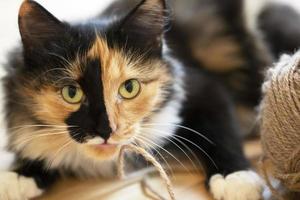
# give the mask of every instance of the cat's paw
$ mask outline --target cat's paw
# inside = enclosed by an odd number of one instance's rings
[[[3,200],[27,200],[38,196],[42,194],[42,190],[39,189],[33,179],[18,175],[17,173],[11,172],[0,172],[0,199]]]
[[[210,189],[213,196],[216,200],[257,200],[262,199],[262,195],[264,184],[262,180],[256,172],[250,171],[240,171],[228,175],[225,177],[219,174],[212,176],[209,182]]]

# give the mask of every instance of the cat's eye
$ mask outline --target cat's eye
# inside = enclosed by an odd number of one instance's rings
[[[127,99],[131,99],[135,98],[139,94],[141,87],[140,82],[138,80],[134,79],[131,79],[126,81],[120,86],[119,90],[119,94],[122,98]]]
[[[83,91],[78,87],[74,86],[70,85],[72,86],[67,86],[63,87],[61,92],[62,94],[63,99],[67,102],[71,104],[77,104],[81,102],[83,98]]]

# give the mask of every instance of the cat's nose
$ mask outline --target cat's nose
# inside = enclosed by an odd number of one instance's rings
[[[101,137],[106,141],[110,138],[111,134],[111,131],[107,132],[109,131],[105,132],[101,132],[100,134],[100,138]]]
[[[110,138],[112,131],[111,127],[109,125],[107,126],[99,125],[99,127],[98,125],[96,129],[97,135],[98,135],[106,141],[107,140]]]
[[[108,120],[108,116],[105,112],[97,113],[99,112],[95,113],[95,118],[95,122],[94,127],[97,134],[99,136],[105,140],[105,141],[108,140],[112,132],[112,127],[111,129],[109,118]]]

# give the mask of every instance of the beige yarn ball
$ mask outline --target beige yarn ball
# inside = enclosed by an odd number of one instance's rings
[[[284,55],[275,66],[268,70],[266,80],[263,86],[263,99],[260,107],[261,133],[262,143],[265,155],[269,159],[270,159],[275,169],[273,176],[281,181],[285,187],[292,191],[299,192],[300,190],[300,51],[292,56]]]

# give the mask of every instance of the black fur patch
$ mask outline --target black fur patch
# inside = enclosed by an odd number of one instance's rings
[[[229,94],[219,81],[212,76],[208,75],[205,75],[195,68],[186,68],[189,75],[186,79],[187,98],[181,113],[182,118],[184,119],[182,125],[193,129],[199,132],[213,143],[211,143],[202,137],[190,131],[180,128],[176,134],[183,138],[179,139],[193,150],[206,167],[207,176],[209,177],[216,173],[220,173],[226,175],[235,171],[246,169],[250,166],[243,153],[241,139],[239,135],[239,127],[236,120],[232,99]]]
[[[149,1],[145,0],[137,1],[118,1],[112,6],[107,9],[104,13],[106,15],[111,16],[111,13],[118,11],[122,8],[121,14],[118,13],[119,19],[109,27],[105,30],[106,36],[108,43],[114,47],[118,47],[124,49],[137,55],[142,55],[149,58],[152,57],[161,57],[162,53],[162,37],[165,30],[165,26],[167,25],[167,17],[166,6],[164,0],[158,0],[156,6],[148,6]]]
[[[89,60],[86,64],[85,71],[79,82],[86,96],[85,102],[83,103],[78,111],[71,114],[67,120],[66,118],[66,123],[71,126],[77,126],[79,127],[69,128],[72,137],[78,141],[83,142],[86,136],[100,136],[106,140],[109,138],[112,131],[110,127],[108,117],[105,106],[104,101],[103,90],[103,86],[101,78],[101,67],[100,60]]]
[[[45,167],[44,161],[38,160],[20,159],[16,161],[16,165],[17,167],[15,170],[15,172],[26,177],[29,177],[34,179],[38,187],[42,189],[46,188],[52,185],[60,176],[60,175],[58,171],[59,170],[47,169]]]

